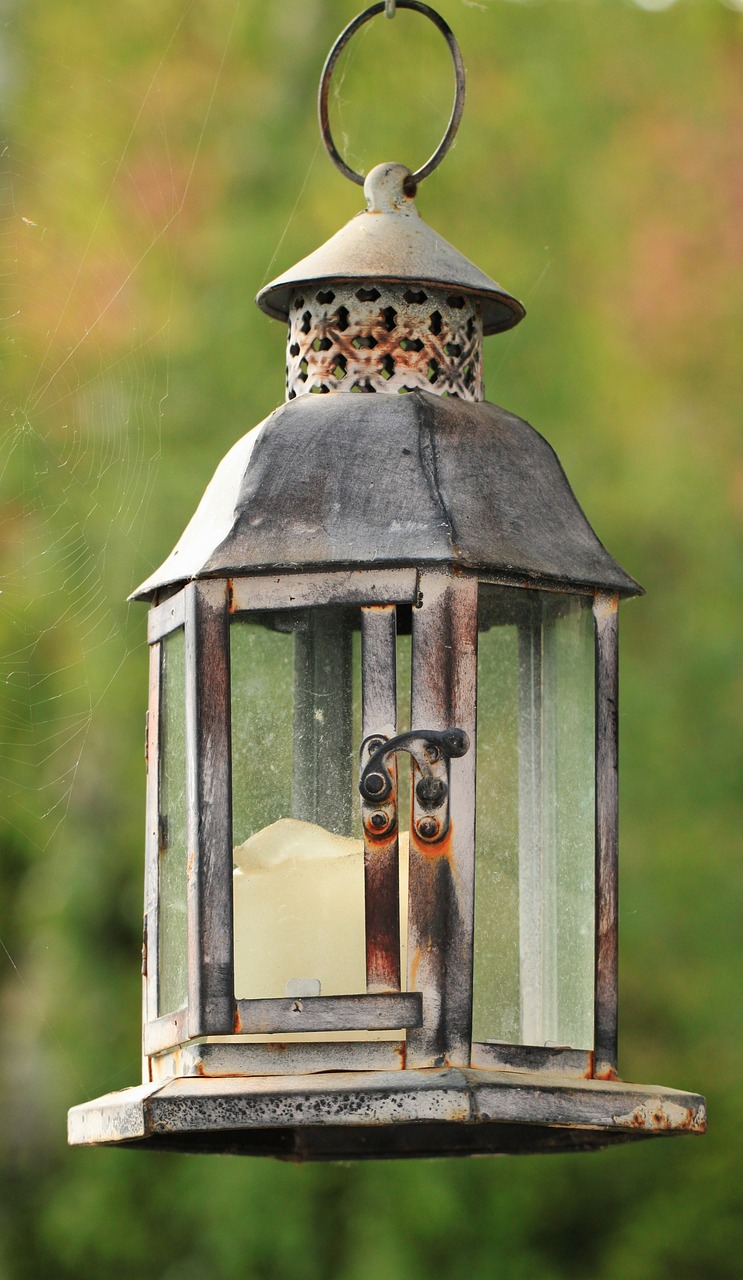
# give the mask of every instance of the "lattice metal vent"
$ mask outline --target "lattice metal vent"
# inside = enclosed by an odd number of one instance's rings
[[[482,321],[479,301],[473,297],[433,288],[383,284],[379,286],[344,285],[309,289],[293,298],[289,314],[287,361],[287,399],[311,392],[403,393],[418,389],[471,401],[483,400],[482,359]]]

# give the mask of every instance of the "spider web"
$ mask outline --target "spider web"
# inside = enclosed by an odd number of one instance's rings
[[[0,438],[0,637],[0,774],[5,789],[5,822],[41,854],[50,850],[65,819],[97,713],[131,654],[142,649],[142,612],[118,604],[142,575],[141,529],[159,476],[163,416],[169,392],[170,334],[179,231],[232,34],[235,14],[226,12],[193,113],[191,148],[170,144],[171,113],[164,109],[173,53],[193,5],[187,4],[176,18],[146,81],[107,76],[86,54],[82,39],[72,67],[45,57],[43,42],[32,40],[13,50],[9,64],[22,68],[9,89],[9,126],[0,157],[0,349],[4,365],[3,426]],[[75,135],[75,147],[65,146],[68,133]]]

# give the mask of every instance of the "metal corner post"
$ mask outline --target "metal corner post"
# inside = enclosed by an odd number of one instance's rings
[[[234,1018],[234,989],[231,780],[231,718],[229,620],[226,580],[191,582],[186,591],[186,719],[188,823],[188,945],[189,967],[189,1037],[232,1033]]]
[[[618,597],[598,592],[595,598],[594,615],[596,654],[596,751],[595,762],[596,914],[594,1076],[611,1079],[617,1075],[618,924]]]

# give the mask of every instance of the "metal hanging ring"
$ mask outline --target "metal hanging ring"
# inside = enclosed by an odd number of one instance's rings
[[[322,72],[319,90],[318,107],[321,136],[328,153],[336,166],[347,178],[363,187],[364,176],[350,168],[339,153],[331,133],[328,106],[331,78],[340,54],[355,33],[371,19],[381,13],[391,16],[390,8],[413,10],[427,18],[435,25],[445,38],[453,61],[455,73],[455,93],[451,115],[442,140],[425,164],[412,175],[412,181],[417,184],[432,173],[450,149],[462,118],[465,98],[465,72],[461,52],[452,30],[439,14],[421,0],[397,0],[390,6],[390,0],[379,0],[361,13],[342,31],[329,53]]]

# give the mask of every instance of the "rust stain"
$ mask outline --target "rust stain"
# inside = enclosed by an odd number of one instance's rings
[[[235,612],[236,606],[234,591],[233,578],[227,578],[228,613],[232,614]]]
[[[588,1059],[587,1068],[582,1078],[590,1079],[594,1078],[595,1060],[595,1052],[591,1049],[588,1053]]]
[[[392,836],[386,834],[371,841],[367,831],[365,841],[365,901],[367,981],[370,989],[400,989],[399,920],[399,870],[397,832],[393,831]]]
[[[410,847],[423,857],[430,861],[443,859],[449,862],[453,871],[454,865],[452,853],[453,833],[453,825],[450,821],[449,827],[445,835],[439,839],[429,843],[421,840],[413,828],[410,834]]]
[[[602,1072],[597,1073],[593,1078],[606,1081],[619,1081],[620,1078],[616,1070],[612,1067],[608,1067]]]
[[[289,316],[290,330],[287,351],[287,385],[290,399],[311,391],[362,391],[401,392],[420,388],[440,394],[455,395],[466,400],[482,399],[482,322],[477,302],[436,289],[413,290],[385,282],[383,290],[337,285],[309,297],[307,291],[294,297]]]
[[[628,1127],[659,1132],[695,1132],[704,1133],[706,1129],[706,1120],[704,1114],[698,1114],[693,1107],[671,1107],[672,1113],[678,1112],[678,1115],[666,1112],[661,1104],[650,1112],[640,1104],[625,1120]]]
[[[397,844],[398,834],[396,827],[392,832],[388,830],[378,833],[372,828],[365,825],[364,834],[366,844],[371,852],[376,855],[388,851],[393,852],[393,846]],[[385,806],[379,806],[380,810]]]

